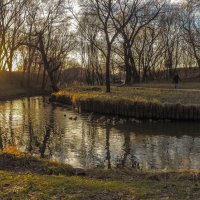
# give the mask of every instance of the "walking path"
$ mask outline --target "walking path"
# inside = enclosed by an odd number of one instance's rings
[[[181,89],[177,88],[179,89],[171,88],[161,88],[157,87],[159,88],[153,87],[146,87],[140,86],[142,87],[136,86],[138,87],[132,87],[136,89],[140,89],[149,90],[147,89],[152,90],[157,90],[170,91],[174,91],[189,92],[200,92],[200,89],[193,89],[187,88],[189,89],[179,88]]]

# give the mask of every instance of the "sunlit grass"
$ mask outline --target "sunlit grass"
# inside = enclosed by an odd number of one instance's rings
[[[16,199],[84,199],[82,200],[91,199],[96,199],[100,198],[107,199],[164,199],[162,198],[171,199],[196,199],[200,193],[199,194],[198,180],[191,180],[187,174],[183,175],[166,173],[166,174],[139,174],[134,173],[131,175],[131,170],[128,174],[124,173],[122,177],[117,177],[117,171],[112,174],[114,174],[109,180],[99,179],[94,176],[92,177],[79,177],[75,176],[69,177],[66,176],[40,175],[29,173],[17,173],[2,171],[0,171],[0,198],[5,199],[11,198]],[[107,171],[111,173],[113,171]]]
[[[25,155],[15,146],[8,146],[2,150],[2,153],[7,154],[15,155],[16,156],[20,156]]]
[[[67,199],[78,199],[88,200],[97,199],[106,199],[110,200],[119,199],[164,199],[162,198],[171,199],[196,199],[200,196],[199,183],[199,170],[189,171],[181,171],[173,172],[175,171],[146,172],[136,171],[133,169],[112,169],[108,170],[100,169],[96,169],[86,170],[86,174],[84,177],[74,176],[70,175],[72,169],[67,165],[56,163],[54,165],[54,171],[58,170],[61,167],[69,171],[63,174],[62,172],[49,175],[44,171],[31,170],[28,163],[36,162],[40,168],[44,168],[44,162],[46,166],[52,166],[52,162],[34,158],[22,153],[14,147],[10,146],[5,151],[0,153],[0,160],[4,155],[4,160],[6,163],[7,159],[12,159],[9,167],[2,169],[1,162],[0,163],[0,199],[39,199]],[[16,160],[18,160],[18,166],[14,168]]]
[[[63,98],[67,96],[71,99],[74,104],[76,101],[87,100],[95,99],[103,101],[120,101],[118,100],[137,102],[142,102],[146,103],[149,99],[144,96],[137,94],[134,93],[126,88],[124,92],[122,89],[114,88],[112,92],[110,93],[105,93],[103,87],[81,87],[73,89],[71,88],[64,90],[60,91],[57,93],[53,93],[59,98]],[[151,99],[155,101],[155,98],[153,98]]]
[[[145,88],[123,87],[112,87],[112,92],[110,93],[105,93],[105,88],[103,87],[78,87],[74,88],[67,88],[57,93],[56,92],[56,97],[63,98],[67,96],[72,99],[73,102],[78,101],[76,100],[94,99],[94,98],[99,100],[106,101],[114,101],[118,100],[123,101],[127,101],[145,103],[167,103],[194,104],[200,104],[200,92],[196,92],[188,90],[180,91],[182,90],[174,90],[158,88],[159,89],[151,88]]]
[[[0,169],[3,169],[11,171],[17,171],[21,172],[28,171],[33,173],[46,174],[48,175],[51,174],[59,175],[57,174],[69,175],[73,175],[74,173],[73,169],[70,165],[66,165],[61,163],[53,162],[48,160],[42,159],[36,158],[38,157],[33,157],[26,153],[21,152],[19,149],[14,146],[8,146],[0,152]]]
[[[195,121],[200,120],[200,91],[180,90],[176,90],[148,88],[120,87],[112,87],[112,93],[106,93],[104,87],[77,87],[75,88],[67,88],[57,93],[52,94],[52,101],[55,101],[66,104],[70,104],[80,112],[83,111],[101,113],[101,114],[116,115],[126,117],[132,117],[141,119],[170,120],[190,120]]]
[[[53,176],[41,176],[30,174],[20,174],[16,175],[15,173],[5,172],[0,172],[0,188],[2,188],[0,192],[0,198],[7,198],[11,197],[15,199],[29,199],[27,198],[36,199],[86,199],[90,196],[94,198],[94,196],[99,194],[103,194],[109,198],[116,195],[116,194],[121,192],[121,196],[126,195],[127,193],[131,196],[134,191],[128,191],[125,187],[126,185],[120,182],[116,181],[103,181],[90,178],[75,177]]]

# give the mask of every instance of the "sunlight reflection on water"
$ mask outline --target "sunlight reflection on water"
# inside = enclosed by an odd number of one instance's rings
[[[164,123],[160,122],[155,124],[149,123],[120,125],[115,127],[89,123],[87,119],[87,114],[79,115],[75,112],[69,109],[48,104],[47,99],[40,97],[34,98],[26,98],[19,100],[8,101],[0,103],[0,149],[4,148],[8,146],[16,146],[21,150],[53,160],[70,164],[75,167],[90,168],[100,166],[108,168],[113,167],[131,167],[145,170],[158,169],[200,169],[200,125],[197,123]],[[68,118],[77,116],[78,120],[71,120]]]

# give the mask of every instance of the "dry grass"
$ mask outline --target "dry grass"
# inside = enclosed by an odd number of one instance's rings
[[[0,154],[0,158],[4,155],[4,161],[9,158],[9,166],[5,168],[0,167],[0,199],[4,200],[9,199],[32,199],[36,200],[45,199],[53,199],[51,200],[59,199],[90,200],[94,199],[99,200],[118,200],[122,199],[126,200],[143,199],[152,199],[157,200],[164,199],[181,200],[188,199],[195,200],[199,198],[200,194],[200,171],[178,172],[149,172],[145,173],[136,171],[132,169],[114,169],[110,170],[96,169],[86,171],[85,177],[69,176],[72,169],[68,165],[58,164],[54,165],[53,170],[57,172],[61,167],[66,169],[65,173],[51,173],[55,175],[47,175],[48,173],[35,170],[33,172],[29,165],[35,160],[34,169],[38,167],[43,169],[45,165],[45,169],[52,168],[52,163],[50,162],[26,156],[14,147],[10,147]],[[16,163],[18,159],[18,167],[14,167]]]
[[[181,120],[200,121],[200,91],[198,90],[193,91],[189,90],[177,90],[144,88],[124,87],[112,87],[112,93],[104,93],[105,88],[101,87],[77,87],[75,88],[71,88],[52,94],[52,100],[55,101],[66,104],[71,104],[80,111],[94,112],[102,114],[115,115],[126,117],[131,117],[140,119],[171,120]]]
[[[52,174],[57,175],[61,174],[66,175],[73,175],[74,171],[72,167],[68,165],[60,164],[55,162],[51,162],[47,160],[34,157],[31,156],[25,153],[20,152],[15,146],[10,146],[8,147],[2,151],[0,151],[0,169],[3,170],[19,172],[29,172],[46,175]]]
[[[182,90],[155,88],[146,88],[124,87],[112,87],[112,92],[109,94],[104,93],[105,89],[104,87],[80,87],[78,88],[69,88],[56,93],[56,96],[61,98],[65,96],[73,97],[71,98],[74,99],[84,99],[88,98],[91,99],[95,98],[96,99],[100,99],[103,101],[107,101],[124,100],[136,102],[141,102],[148,103],[146,102],[155,103],[171,103],[176,104],[174,103],[187,104],[200,104],[200,89],[199,91],[189,90]]]

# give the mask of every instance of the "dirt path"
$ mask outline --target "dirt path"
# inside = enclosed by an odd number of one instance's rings
[[[184,88],[186,89],[182,88],[177,88],[179,89],[171,88],[172,89],[168,88],[161,88],[157,87],[159,88],[153,87],[144,87],[140,86],[142,87],[132,87],[136,89],[152,90],[159,90],[168,91],[172,91],[176,92],[174,91],[181,92],[200,92],[200,89],[194,89],[186,88],[188,89]]]

